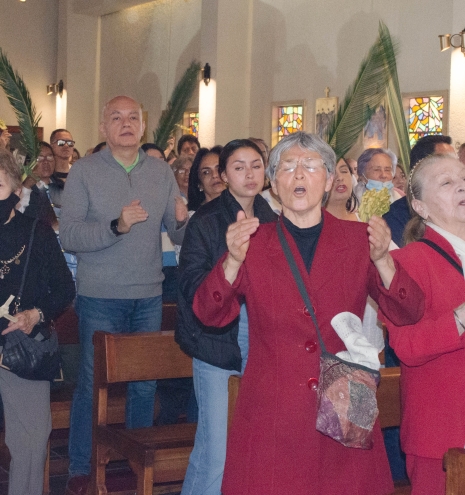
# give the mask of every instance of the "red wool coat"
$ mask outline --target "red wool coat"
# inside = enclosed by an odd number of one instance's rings
[[[194,301],[194,311],[205,324],[222,327],[239,314],[240,302],[245,296],[249,320],[249,356],[238,399],[232,427],[229,435],[223,487],[224,495],[368,495],[390,494],[393,487],[379,424],[375,426],[374,449],[364,450],[347,448],[316,431],[316,392],[307,386],[309,378],[318,378],[320,349],[312,320],[304,305],[280,245],[275,224],[261,225],[251,241],[245,262],[232,286],[223,277],[222,258],[197,291]],[[282,226],[307,287],[328,351],[333,353],[346,349],[330,324],[330,320],[341,311],[350,311],[362,318],[368,293],[398,322],[419,320],[423,307],[416,302],[423,297],[417,285],[402,270],[398,270],[389,292],[378,288],[376,270],[369,258],[369,248],[365,224],[341,221],[325,212],[323,226],[310,273],[306,272],[296,245],[284,226]]]
[[[390,342],[401,362],[401,386],[402,408],[401,439],[402,449],[408,454],[432,458],[441,459],[448,448],[455,447],[463,448],[465,444],[465,335],[459,336],[454,317],[453,310],[465,301],[465,279],[449,262],[424,243],[416,242],[391,253],[418,283],[425,293],[425,315],[417,324],[400,328],[388,320],[387,324]],[[449,242],[436,232],[427,227],[424,237],[436,243],[461,265],[460,261]]]

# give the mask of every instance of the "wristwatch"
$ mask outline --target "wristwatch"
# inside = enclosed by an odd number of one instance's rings
[[[37,307],[34,307],[34,309],[36,309],[38,311],[39,315],[40,318],[38,323],[42,323],[46,320],[45,319],[44,315],[41,309]]]
[[[118,231],[118,223],[119,219],[115,219],[111,221],[110,226],[111,230],[115,236],[119,236],[123,234],[122,233]]]

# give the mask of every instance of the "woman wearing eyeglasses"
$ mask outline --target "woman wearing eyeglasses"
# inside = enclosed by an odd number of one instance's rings
[[[171,166],[172,169],[182,196],[186,199],[188,198],[188,192],[189,178],[190,170],[192,166],[193,158],[190,156],[181,156],[175,160]]]
[[[316,135],[299,132],[282,139],[271,152],[267,171],[274,191],[282,202],[283,210],[277,224],[260,225],[258,219],[241,211],[237,214],[238,221],[229,226],[226,236],[227,249],[214,266],[200,278],[193,300],[193,311],[213,336],[219,339],[224,328],[236,319],[245,300],[249,324],[249,354],[228,436],[227,454],[222,489],[223,495],[386,495],[392,493],[393,485],[379,423],[374,424],[372,449],[349,448],[316,430],[318,389],[321,349],[311,314],[303,300],[278,237],[278,225],[289,247],[310,298],[325,347],[332,353],[344,351],[345,345],[331,325],[332,317],[347,311],[362,318],[368,293],[400,324],[419,321],[423,313],[422,291],[392,259],[387,250],[390,238],[389,230],[382,219],[374,217],[369,224],[342,221],[322,210],[323,200],[331,189],[335,170],[335,152]]]

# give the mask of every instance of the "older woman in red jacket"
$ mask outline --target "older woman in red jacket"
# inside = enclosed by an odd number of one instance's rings
[[[401,386],[402,406],[401,445],[407,457],[407,470],[412,486],[412,495],[445,495],[445,474],[442,467],[443,454],[451,447],[464,447],[465,443],[465,326],[465,282],[462,268],[465,261],[465,165],[448,155],[434,155],[426,158],[416,165],[409,179],[408,199],[415,213],[404,234],[407,246],[392,253],[425,292],[425,314],[418,323],[400,328],[393,322],[388,322],[390,342],[401,362]]]
[[[393,487],[379,424],[375,424],[373,449],[365,450],[346,447],[316,430],[317,396],[315,389],[319,374],[320,348],[314,325],[301,297],[280,244],[276,224],[258,226],[258,219],[247,218],[239,211],[237,222],[229,227],[227,238],[229,252],[224,255],[196,292],[193,309],[204,324],[222,327],[238,315],[241,301],[245,298],[249,319],[249,359],[243,378],[229,438],[223,488],[224,495],[281,495],[285,493],[296,495],[384,495],[393,492]],[[323,197],[331,188],[335,166],[335,154],[327,144],[316,136],[304,133],[295,133],[281,141],[271,152],[268,171],[274,191],[283,203],[283,213],[279,220],[311,299],[326,348],[333,354],[346,349],[329,322],[340,312],[348,311],[362,317],[368,292],[397,324],[414,323],[423,315],[422,294],[418,286],[392,259],[387,250],[390,239],[389,230],[381,219],[372,219],[367,229],[366,224],[341,221],[321,209]]]

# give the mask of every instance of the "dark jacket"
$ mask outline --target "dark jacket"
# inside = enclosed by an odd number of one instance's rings
[[[199,321],[192,311],[193,298],[197,289],[222,255],[227,251],[226,234],[228,226],[236,221],[237,212],[241,210],[241,206],[227,189],[220,196],[204,205],[193,215],[188,224],[181,250],[179,268],[178,310],[177,327],[175,333],[175,338],[183,351],[192,356],[209,364],[224,369],[241,371],[241,353],[237,342],[238,330],[238,318],[223,328],[219,334],[217,329],[210,329]],[[254,214],[261,223],[276,221],[277,217],[266,201],[258,194],[254,201]]]
[[[406,225],[411,217],[407,201],[407,197],[402,197],[391,204],[390,209],[383,217],[383,218],[387,223],[391,230],[392,236],[392,240],[400,247],[404,247],[403,235]]]
[[[43,312],[46,324],[55,318],[71,304],[75,295],[75,287],[64,257],[54,232],[50,227],[38,221],[35,231],[21,302],[21,310],[28,310],[38,306]],[[9,264],[10,272],[6,274],[0,284],[0,304],[3,304],[10,295],[18,296],[23,270],[25,265],[31,230],[34,220],[16,211],[15,215],[9,223],[0,226],[0,259],[8,259],[15,255],[23,245],[25,248],[18,260],[19,264],[13,263]],[[0,333],[8,324],[8,320],[0,318]],[[13,314],[15,300],[10,304],[10,314]]]
[[[44,187],[40,188],[36,185],[33,185],[31,189],[30,200],[28,205],[24,211],[24,215],[31,218],[36,218],[46,224],[51,226],[57,222],[57,218]]]

